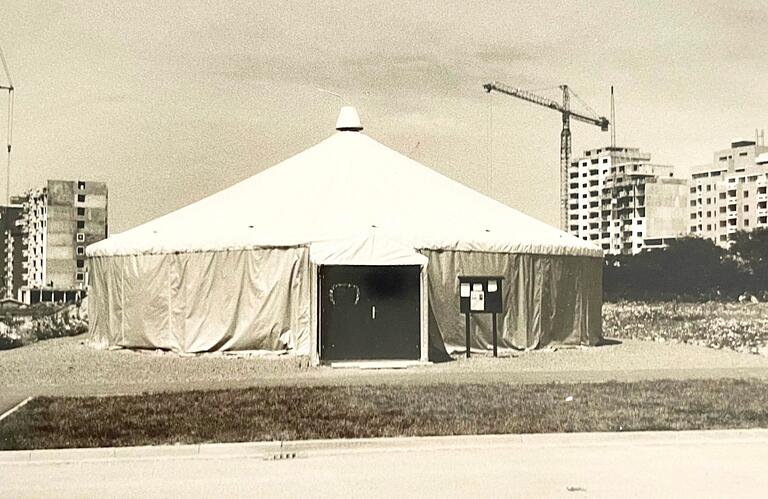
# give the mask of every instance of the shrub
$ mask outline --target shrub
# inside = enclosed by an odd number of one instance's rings
[[[87,332],[88,328],[87,315],[85,311],[86,302],[65,306],[38,305],[0,317],[0,349],[16,348],[40,340],[78,335]]]
[[[606,337],[622,338],[664,342],[668,341],[695,344],[717,349],[727,349],[744,352],[757,353],[768,353],[768,304],[762,303],[737,304],[712,302],[704,303],[669,303],[621,302],[617,303],[605,303],[603,307],[603,330]]]
[[[23,345],[24,343],[18,330],[0,321],[0,350],[5,350],[15,348]]]

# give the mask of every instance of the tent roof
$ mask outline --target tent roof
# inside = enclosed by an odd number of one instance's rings
[[[432,249],[574,255],[602,257],[602,251],[597,247],[515,210],[450,179],[356,131],[340,131],[318,144],[262,172],[211,196],[132,229],[88,246],[87,255],[94,256],[206,251],[260,247],[309,246],[317,242],[366,237],[373,229],[405,246],[417,249]]]

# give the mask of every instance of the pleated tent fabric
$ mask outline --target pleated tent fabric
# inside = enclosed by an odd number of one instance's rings
[[[464,323],[458,307],[458,275],[504,275],[504,311],[499,320],[500,347],[521,349],[563,344],[594,344],[601,340],[602,251],[597,247],[532,218],[448,178],[366,136],[358,126],[337,126],[337,132],[322,142],[227,189],[147,223],[87,247],[89,270],[90,343],[97,347],[156,348],[179,352],[238,350],[280,351],[300,355],[317,355],[316,291],[313,279],[321,265],[420,265],[423,269],[431,350],[463,350]],[[490,347],[490,318],[479,315],[473,328],[473,349],[484,350]]]
[[[91,259],[91,291],[89,297],[90,326],[89,332],[92,345],[103,348],[118,346],[127,348],[162,349],[180,352],[198,352],[228,350],[260,350],[309,352],[309,300],[303,297],[308,293],[308,248],[299,248],[235,250],[95,257]]]
[[[464,349],[465,319],[456,307],[456,289],[459,275],[490,275],[503,277],[505,310],[499,317],[499,347],[511,349],[533,349],[550,345],[595,345],[602,337],[601,317],[602,293],[602,263],[600,259],[588,257],[554,257],[546,255],[484,252],[428,251],[423,252],[429,259],[429,303],[436,316],[443,340],[454,350]],[[491,318],[487,313],[472,316],[471,349],[480,351],[492,348],[491,340],[492,334]]]

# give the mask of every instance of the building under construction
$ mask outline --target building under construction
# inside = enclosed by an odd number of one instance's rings
[[[5,211],[10,214],[6,219],[5,226],[6,241],[4,248],[6,297],[15,297],[26,303],[68,301],[83,295],[87,281],[88,270],[84,247],[107,237],[108,233],[108,193],[106,183],[99,182],[48,180],[46,186],[27,191],[24,195],[13,198],[11,206],[5,207]]]
[[[636,148],[616,147],[606,147],[583,152],[583,156],[572,161],[568,172],[569,214],[568,228],[570,233],[599,246],[608,254],[636,254],[643,250],[666,246],[668,240],[684,235],[687,227],[686,208],[688,201],[688,183],[686,179],[675,178],[673,166],[651,164],[651,155]]]

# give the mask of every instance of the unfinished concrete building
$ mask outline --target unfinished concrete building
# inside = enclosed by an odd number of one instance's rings
[[[635,254],[645,249],[664,247],[668,241],[685,233],[688,184],[685,179],[675,177],[673,166],[652,164],[650,154],[640,152],[639,148],[613,147],[585,151],[582,157],[572,161],[569,170],[569,232],[584,240],[590,241],[598,245],[608,254]]]
[[[101,182],[48,180],[46,186],[28,191],[22,198],[22,215],[21,219],[26,241],[26,277],[24,285],[18,290],[18,298],[27,303],[69,300],[82,294],[87,282],[88,270],[84,247],[107,237],[108,233],[108,193],[106,184]]]

